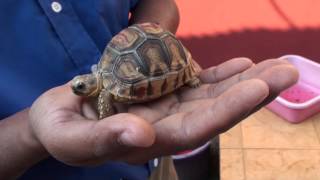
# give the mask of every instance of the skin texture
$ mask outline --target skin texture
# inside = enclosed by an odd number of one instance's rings
[[[178,151],[197,147],[217,135],[229,129],[246,117],[270,101],[282,91],[296,82],[298,77],[297,71],[285,61],[279,60],[267,60],[254,66],[250,60],[243,58],[236,58],[218,66],[203,70],[200,74],[200,78],[203,83],[198,89],[184,88],[177,92],[150,103],[121,107],[122,113],[97,121],[96,113],[90,102],[78,96],[74,95],[68,84],[51,89],[38,98],[29,110],[24,111],[0,122],[0,141],[7,146],[0,146],[0,179],[16,176],[29,166],[50,155],[67,164],[76,166],[87,165],[96,165],[109,160],[119,160],[131,163],[142,163],[152,158],[174,153]],[[24,138],[13,139],[8,138],[17,135]]]
[[[30,111],[30,119],[32,130],[39,141],[52,156],[65,163],[72,165],[92,165],[99,164],[108,160],[120,160],[132,163],[142,163],[157,156],[172,154],[178,151],[196,147],[204,143],[214,136],[227,130],[257,109],[256,108],[268,102],[282,90],[296,82],[298,76],[296,70],[290,65],[279,60],[270,60],[254,66],[246,59],[239,58],[215,68],[208,69],[201,72],[201,80],[205,83],[198,89],[186,88],[174,94],[164,97],[159,100],[143,105],[135,105],[122,107],[122,113],[98,121],[90,104],[72,93],[68,85],[61,86],[48,91],[35,102]]]
[[[49,155],[46,151],[36,138],[32,132],[29,122],[29,108],[0,121],[0,179],[15,179],[24,172],[27,168],[32,166],[37,162],[47,157]]]

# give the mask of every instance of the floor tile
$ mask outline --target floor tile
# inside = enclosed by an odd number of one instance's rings
[[[243,154],[241,149],[222,149],[220,152],[220,158],[221,165],[220,163],[221,173],[221,180],[245,180],[244,172],[243,159]]]
[[[244,150],[245,164],[246,171],[245,175],[247,180],[320,180],[320,150],[274,150],[252,149],[250,150]]]
[[[320,149],[320,144],[317,135],[316,131],[311,120],[298,124],[291,124],[285,121],[270,111],[266,109],[262,109],[242,122],[241,127],[242,127],[243,141],[243,148],[269,148],[300,149]]]
[[[224,149],[225,148],[242,148],[242,139],[241,124],[239,124],[234,127],[226,132],[220,135],[220,148]]]

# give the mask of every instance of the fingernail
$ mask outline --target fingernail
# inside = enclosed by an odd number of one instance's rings
[[[133,133],[127,132],[123,132],[120,136],[118,140],[119,144],[130,147],[149,147],[153,142],[154,141],[150,141],[148,138],[136,137],[137,135]]]
[[[118,140],[118,141],[120,145],[129,146],[135,147],[138,146],[136,142],[135,144],[134,136],[133,134],[126,132],[125,132],[121,134]]]

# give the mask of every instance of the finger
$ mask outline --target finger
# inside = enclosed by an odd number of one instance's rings
[[[202,71],[200,74],[200,78],[203,83],[215,83],[223,80],[228,78],[245,70],[249,68],[253,65],[253,63],[250,59],[240,57],[242,58],[235,58],[225,62],[215,67],[212,67]]]
[[[206,142],[211,138],[227,130],[240,121],[244,117],[254,108],[265,99],[268,94],[268,87],[266,83],[260,80],[254,79],[252,80],[244,81],[231,88],[216,99],[211,99],[211,102],[206,102],[199,106],[191,112],[183,113],[179,113],[168,117],[156,123],[155,126],[157,137],[156,141],[150,148],[137,150],[134,155],[129,153],[126,157],[128,162],[135,162],[146,157],[154,157],[172,154],[182,150],[192,149]]]
[[[283,65],[279,65],[272,68],[267,71],[265,71],[258,76],[258,78],[266,82],[270,88],[270,92],[273,93],[278,93],[289,87],[298,81],[299,74],[297,70],[293,65],[289,64],[285,64]]]
[[[186,89],[180,94],[179,98],[180,102],[184,102],[198,99],[209,98],[213,98],[218,96],[232,86],[240,82],[241,81],[250,79],[254,78],[258,78],[266,81],[268,85],[270,85],[272,89],[276,89],[272,86],[280,86],[290,84],[290,85],[297,80],[297,72],[292,65],[287,62],[282,60],[275,59],[273,60],[267,60],[254,66],[247,70],[241,73],[237,74],[230,78],[220,82],[216,84],[206,84],[196,89]],[[278,73],[273,73],[275,67],[277,71],[281,71]],[[285,82],[281,80],[284,79],[289,82]],[[281,68],[277,68],[278,65]],[[267,76],[262,74],[268,74]]]
[[[261,73],[260,75],[256,77],[265,82],[266,82],[269,88],[269,94],[267,98],[259,105],[257,109],[259,109],[269,103],[284,90],[295,84],[298,78],[298,73],[296,69],[292,66],[290,65],[280,65],[272,68],[271,69]],[[221,94],[221,92],[214,94],[213,91],[214,90],[210,91],[210,85],[201,86],[199,91],[207,92],[206,96],[203,92],[202,97],[205,95],[206,98],[202,98],[194,96],[195,100],[182,102],[183,103],[177,103],[173,106],[171,106],[169,115],[170,114],[182,112],[186,112],[191,111],[200,106],[202,106],[212,99]]]
[[[70,82],[66,83],[66,84],[53,88],[46,92],[41,96],[41,102],[45,102],[42,104],[38,106],[41,107],[45,107],[49,104],[50,104],[51,108],[42,108],[50,111],[52,112],[46,112],[49,114],[58,111],[68,110],[69,112],[78,113],[82,114],[82,115],[88,119],[92,119],[96,120],[98,119],[97,115],[96,106],[96,99],[82,97],[74,94],[70,86]]]
[[[215,98],[206,98],[204,99],[198,99],[193,101],[189,101],[181,103],[177,103],[169,109],[169,113],[167,114],[172,114],[186,112],[190,112],[199,107],[203,107],[207,106],[207,105],[212,103],[212,100]]]
[[[206,142],[208,140],[212,137],[229,129],[237,123],[266,98],[269,92],[269,88],[265,82],[257,79],[251,79],[253,80],[244,81],[232,87],[210,103],[204,106],[199,107],[190,113],[182,113],[179,120],[170,119],[171,123],[170,126],[175,127],[174,131],[169,133],[178,132],[174,135],[176,143],[181,143],[182,147],[192,148]],[[161,121],[163,127],[170,123],[165,124]]]
[[[299,77],[299,73],[295,67],[291,65],[287,64],[288,65],[280,65],[273,68],[260,74],[258,77],[260,79],[267,83],[269,87],[269,92],[270,90],[268,97],[257,107],[255,111],[266,105],[276,98],[281,92],[293,85],[297,82]]]
[[[150,124],[138,117],[130,114],[120,114],[98,121],[89,121],[84,119],[79,115],[75,114],[71,115],[67,114],[66,117],[62,114],[56,116],[65,119],[73,119],[73,121],[68,121],[59,123],[51,124],[47,122],[42,124],[37,134],[40,140],[49,152],[51,154],[57,159],[67,164],[74,165],[89,165],[98,164],[118,157],[132,148],[137,147],[147,147],[152,145],[155,139],[155,134],[153,129]]]
[[[200,79],[202,83],[208,83],[201,86],[195,90],[195,89],[186,88],[182,88],[182,90],[178,92],[184,91],[183,92],[183,93],[179,95],[179,98],[182,102],[197,99],[209,97],[211,96],[206,94],[211,92],[212,87],[208,84],[213,84],[224,80],[244,71],[248,69],[254,65],[252,61],[247,58],[242,57],[238,58],[235,58],[225,62],[217,66],[209,68],[200,72]]]
[[[147,123],[153,124],[158,121],[169,115],[168,113],[170,109],[178,103],[179,103],[177,98],[174,94],[170,94],[153,101],[141,104],[136,104],[132,105],[128,108],[127,112],[134,114],[142,118],[147,121],[149,122]]]
[[[231,78],[225,81],[210,87],[208,87],[207,95],[209,95],[212,97],[216,97],[232,86],[242,81],[250,79],[255,78],[262,80],[267,83],[268,86],[270,90],[270,95],[268,96],[273,96],[278,94],[282,91],[294,84],[297,81],[298,77],[298,71],[291,64],[287,63],[281,63],[277,65],[272,65],[271,67],[267,68],[263,68],[258,66],[258,65],[249,70]]]
[[[167,111],[164,110],[166,109],[156,109],[147,105],[134,105],[128,109],[128,112],[136,115],[140,117],[141,117],[147,121],[151,124],[153,124],[159,120],[167,116]],[[160,104],[159,105],[160,107]],[[165,104],[164,105],[165,107]]]

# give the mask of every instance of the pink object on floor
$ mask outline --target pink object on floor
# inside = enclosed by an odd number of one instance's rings
[[[301,56],[293,55],[287,55],[280,58],[281,59],[286,59],[296,67],[300,73],[300,77],[298,82],[292,87],[288,89],[283,92],[272,102],[266,107],[288,121],[292,123],[298,123],[303,121],[315,114],[320,112],[320,64],[314,62],[308,59]]]

